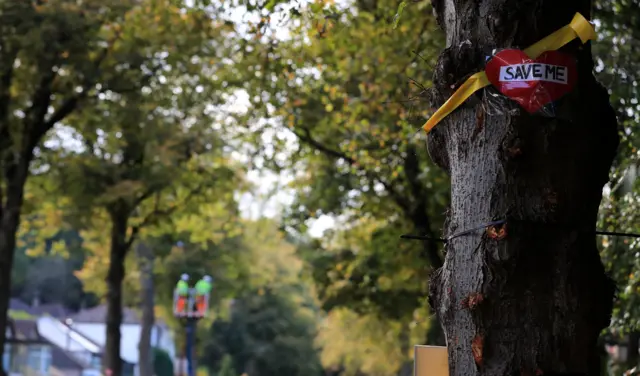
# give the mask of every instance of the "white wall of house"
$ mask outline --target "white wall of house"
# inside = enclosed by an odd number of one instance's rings
[[[75,332],[75,326],[72,331],[65,325],[57,319],[46,316],[38,318],[37,325],[38,331],[42,337],[59,347],[69,352],[76,353],[86,352],[88,355],[92,354],[100,353],[100,347],[85,338],[80,334]]]
[[[138,324],[121,324],[121,358],[125,361],[132,364],[138,364],[139,355],[138,346],[140,338],[141,326]],[[93,341],[103,346],[106,344],[106,325],[101,323],[82,323],[74,322],[73,328],[81,333]],[[173,360],[176,352],[172,334],[169,329],[154,326],[151,337],[151,344],[165,350]]]

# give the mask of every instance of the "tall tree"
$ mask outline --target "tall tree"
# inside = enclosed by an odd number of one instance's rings
[[[88,1],[81,4],[75,1],[60,0],[41,2],[11,0],[0,3],[0,332],[5,332],[6,314],[11,287],[11,273],[14,251],[24,197],[25,185],[30,173],[30,165],[45,134],[79,107],[85,99],[106,90],[117,92],[126,89],[110,83],[106,78],[116,65],[124,62],[110,53],[120,36],[119,32],[126,13],[134,2],[126,1]],[[0,355],[4,350],[4,336],[0,336]],[[0,376],[6,371],[0,369]]]
[[[127,71],[117,79],[139,82],[139,89],[121,95],[107,93],[90,102],[88,106],[67,119],[67,123],[78,131],[72,136],[82,145],[75,150],[57,146],[64,143],[63,135],[57,134],[49,140],[59,155],[50,152],[51,177],[58,178],[61,193],[70,199],[78,218],[87,219],[85,228],[95,233],[110,228],[108,266],[106,277],[108,314],[104,365],[115,376],[121,375],[122,365],[120,358],[120,327],[122,320],[123,284],[127,254],[142,232],[170,218],[175,212],[217,198],[221,204],[236,205],[231,197],[236,186],[235,172],[223,150],[224,143],[211,125],[215,120],[214,106],[221,96],[220,90],[226,85],[218,75],[218,68],[209,62],[222,60],[230,29],[212,19],[206,11],[198,9],[182,9],[172,1],[153,1],[128,14],[133,26],[122,31],[125,40],[136,42],[122,45],[118,52],[128,56],[132,64],[140,64],[130,78]],[[141,78],[135,74],[139,71],[148,73]]]
[[[447,334],[451,375],[573,374],[578,375],[596,375],[600,373],[597,341],[600,331],[609,324],[614,286],[605,274],[594,240],[594,226],[601,197],[618,144],[616,118],[606,90],[595,80],[590,46],[573,42],[562,50],[576,57],[578,63],[576,88],[556,107],[558,116],[549,118],[529,115],[512,102],[505,99],[493,104],[500,112],[483,112],[488,104],[471,101],[447,117],[429,136],[429,150],[433,160],[450,174],[452,190],[451,209],[446,231],[448,235],[499,219],[505,219],[507,224],[448,241],[444,266],[434,275],[432,300]],[[447,47],[440,57],[434,77],[433,105],[441,105],[464,76],[483,70],[487,54],[497,48],[526,47],[568,23],[577,11],[589,17],[591,5],[589,0],[556,1],[538,0],[515,2],[493,0],[481,2],[462,0],[440,0],[433,4],[440,25],[447,35]]]
[[[362,244],[345,250],[341,258],[337,254],[317,252],[312,261],[326,272],[339,264],[354,272],[342,280],[327,281],[320,269],[318,283],[332,282],[332,294],[327,295],[327,309],[337,306],[347,306],[359,311],[376,309],[393,317],[409,316],[424,303],[429,272],[442,264],[441,248],[437,242],[410,242],[399,238],[401,234],[414,233],[435,237],[442,225],[448,201],[448,182],[445,174],[429,162],[423,140],[417,132],[427,108],[424,87],[429,85],[431,73],[427,66],[433,61],[442,38],[431,30],[437,27],[428,2],[413,4],[416,15],[404,14],[398,28],[394,29],[392,20],[398,5],[396,1],[352,1],[342,8],[323,1],[311,2],[309,8],[298,11],[303,19],[298,26],[292,26],[287,40],[246,44],[243,61],[236,68],[252,76],[245,86],[254,106],[249,116],[266,116],[274,120],[257,129],[255,143],[260,144],[264,133],[276,133],[263,154],[269,167],[279,171],[291,171],[297,176],[292,185],[297,199],[287,212],[286,224],[289,228],[303,233],[309,220],[327,214],[339,219],[341,228],[351,232],[363,220],[377,223],[361,236]],[[397,278],[396,270],[407,267],[411,272],[413,285],[398,283],[388,290],[375,289],[379,278]],[[283,134],[293,135],[297,142],[293,145]]]
[[[140,273],[140,292],[141,308],[142,312],[140,337],[138,346],[139,352],[139,370],[140,376],[154,376],[152,347],[151,344],[152,330],[155,323],[155,309],[154,296],[155,292],[153,280],[153,266],[155,258],[154,252],[147,243],[140,241],[136,247],[136,256]]]
[[[242,247],[250,257],[248,284],[235,296],[228,317],[222,317],[214,322],[204,344],[203,365],[216,372],[222,372],[223,361],[226,354],[232,358],[232,369],[239,374],[245,373],[258,376],[281,375],[320,375],[321,369],[314,343],[318,313],[309,284],[303,274],[303,262],[296,254],[296,248],[286,240],[274,221],[263,219],[244,223]]]
[[[599,32],[600,39],[594,47],[594,53],[598,63],[597,68],[611,92],[611,100],[618,116],[621,140],[620,151],[614,163],[616,170],[612,176],[608,189],[607,199],[603,201],[601,213],[601,227],[614,231],[639,232],[640,224],[637,216],[640,193],[638,178],[640,170],[640,111],[637,98],[640,94],[637,74],[640,70],[638,47],[640,43],[640,8],[626,1],[610,0],[600,0],[595,2],[594,16],[598,19],[600,25]],[[607,268],[620,287],[612,325],[617,330],[640,330],[638,298],[640,294],[638,288],[639,276],[633,271],[637,269],[638,259],[636,252],[640,243],[631,239],[619,237],[602,237],[602,254]]]

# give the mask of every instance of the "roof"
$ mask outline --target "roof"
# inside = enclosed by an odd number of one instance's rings
[[[17,320],[9,318],[9,327],[7,333],[10,336],[6,339],[10,342],[21,342],[38,343],[43,344],[48,342],[44,337],[40,335],[38,328],[37,322],[32,320]]]
[[[9,308],[13,310],[25,311],[29,311],[32,307],[20,300],[15,298],[11,298],[9,304]]]
[[[85,336],[84,334],[68,326],[56,319],[48,316],[44,316],[38,319],[38,329],[42,336],[50,342],[58,347],[65,348],[72,352],[75,351],[87,351],[96,354],[100,354],[102,350],[101,346]]]
[[[49,315],[57,318],[62,319],[69,315],[71,312],[65,308],[63,304],[57,303],[42,304],[37,306],[31,306],[25,303],[19,299],[11,298],[10,303],[9,309],[15,311],[22,311],[35,316]]]
[[[62,319],[68,316],[71,312],[65,308],[63,304],[57,303],[53,303],[49,304],[43,304],[36,307],[31,307],[31,314],[39,316],[46,314],[59,319]]]
[[[103,304],[89,309],[82,310],[76,314],[68,316],[75,322],[78,323],[105,323],[107,314],[107,305]],[[122,314],[122,324],[140,324],[140,320],[138,314],[133,310],[129,308],[124,307]]]

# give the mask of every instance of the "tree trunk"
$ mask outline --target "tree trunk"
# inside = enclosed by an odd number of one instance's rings
[[[5,145],[6,139],[0,140],[0,332],[5,334],[11,289],[11,279],[16,237],[20,223],[21,211],[24,199],[24,190],[29,172],[29,166],[33,156],[33,146],[38,142],[32,140],[33,135],[26,135],[24,141],[24,148],[16,157],[13,149]],[[6,337],[0,334],[0,360],[4,353]],[[0,376],[6,376],[5,370],[0,365]],[[0,125],[0,135],[3,135],[3,127]]]
[[[21,204],[16,207],[14,202],[0,207],[0,308],[0,330],[4,333],[7,326],[7,318],[9,305],[11,286],[11,271],[13,263],[14,250],[16,243],[16,234],[18,229],[19,219],[19,215]],[[0,360],[4,353],[6,339],[4,335],[0,335]],[[4,368],[0,365],[0,376],[6,376]]]
[[[451,376],[490,375],[599,375],[600,363],[597,341],[601,329],[609,325],[614,285],[606,275],[595,244],[594,226],[601,196],[618,143],[616,120],[606,91],[594,78],[590,46],[573,42],[562,50],[577,57],[579,78],[574,90],[557,104],[555,118],[532,116],[507,99],[492,104],[493,113],[484,112],[488,105],[479,93],[437,126],[429,136],[430,157],[451,176],[452,200],[446,232],[450,235],[496,220],[506,219],[506,236],[490,237],[488,231],[478,231],[448,242],[444,266],[432,276],[431,300],[444,327],[447,340]],[[438,21],[447,36],[447,47],[440,57],[434,78],[433,105],[440,106],[452,92],[452,87],[467,75],[483,70],[486,57],[495,48],[524,48],[570,22],[576,11],[589,16],[590,0],[554,0],[502,1],[438,0],[433,2]]]
[[[629,370],[638,367],[640,355],[639,353],[640,331],[633,330],[628,334],[627,345],[627,351],[626,370]]]
[[[112,223],[110,245],[110,263],[106,281],[108,290],[107,297],[108,310],[107,308],[106,342],[104,358],[105,360],[105,368],[111,370],[111,376],[122,376],[122,361],[120,356],[121,342],[121,335],[120,328],[122,321],[122,286],[124,277],[125,269],[124,265],[127,251],[129,247],[126,240],[128,226],[129,212],[124,210],[112,210],[110,215]]]
[[[151,341],[151,336],[153,327],[155,322],[154,309],[154,293],[153,272],[154,254],[152,249],[142,242],[139,242],[136,249],[140,272],[142,316],[142,322],[139,346],[139,376],[154,376]]]

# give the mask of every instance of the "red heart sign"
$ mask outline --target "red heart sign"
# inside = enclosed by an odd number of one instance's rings
[[[572,90],[577,80],[576,64],[574,59],[570,56],[557,51],[549,51],[542,54],[536,59],[529,58],[523,51],[515,49],[507,49],[501,51],[492,57],[486,65],[485,72],[489,80],[501,93],[517,102],[530,113],[535,113],[551,102],[555,101]]]

